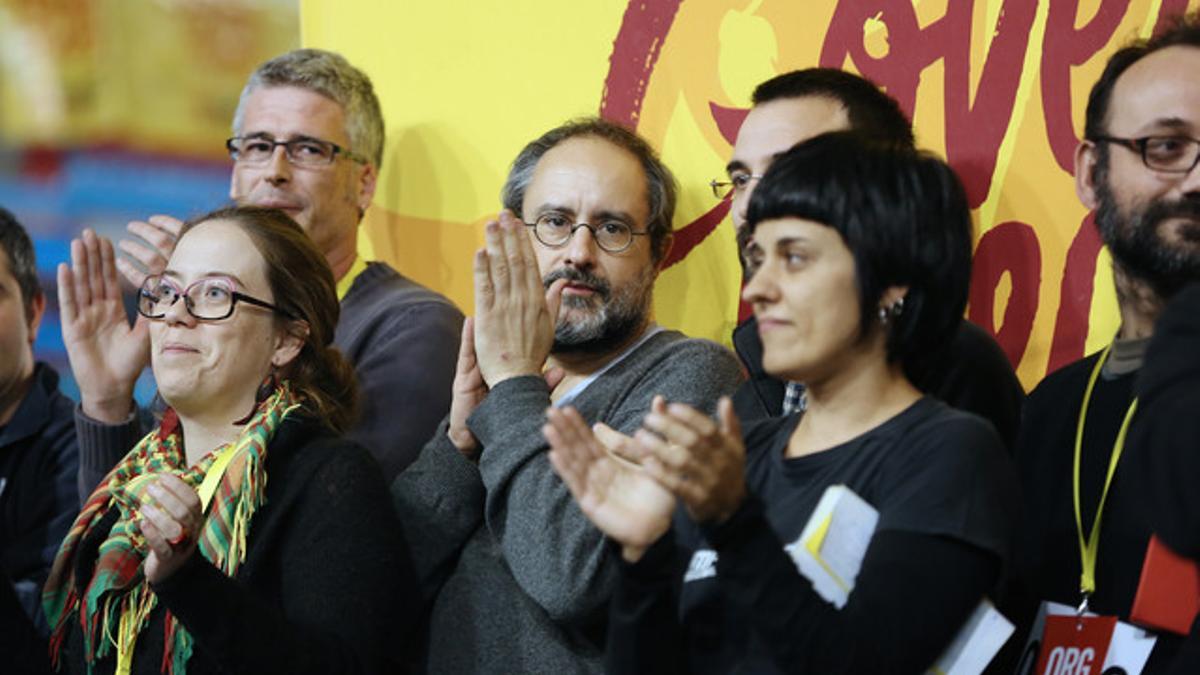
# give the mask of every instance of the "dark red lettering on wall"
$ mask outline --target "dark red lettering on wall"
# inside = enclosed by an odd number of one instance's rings
[[[605,119],[623,124],[635,130],[638,126],[642,105],[651,76],[682,0],[664,0],[652,3],[630,0],[623,16],[621,26],[614,41],[609,70],[601,97],[600,114]],[[664,263],[664,268],[672,266],[682,260],[717,227],[728,211],[729,203],[721,202],[693,222],[675,231],[673,245]]]
[[[1049,373],[1083,356],[1088,330],[1090,309],[1094,293],[1094,283],[1098,255],[1102,245],[1093,220],[1093,214],[1089,214],[1082,222],[1068,250],[1060,292],[1060,305],[1057,313],[1047,369]]]
[[[1079,29],[1075,29],[1078,10],[1078,0],[1057,0],[1049,4],[1046,29],[1043,42],[1040,79],[1047,138],[1051,151],[1060,168],[1069,173],[1073,173],[1073,155],[1079,139],[1073,124],[1073,103],[1071,93],[1071,69],[1086,62],[1109,44],[1127,9],[1128,0],[1102,0],[1095,16]]]
[[[1019,364],[1028,346],[1037,309],[1041,277],[1041,257],[1038,239],[1032,227],[1019,221],[1007,221],[992,228],[982,237],[977,248],[972,273],[968,318],[993,334],[1013,365]],[[1010,275],[1011,290],[1000,326],[994,326],[995,293],[1005,272]]]
[[[982,205],[990,192],[1000,147],[1011,122],[1038,5],[1037,0],[1005,0],[972,99],[970,93],[972,19],[976,0],[953,0],[941,17],[921,29],[911,0],[839,0],[818,56],[820,66],[851,67],[886,89],[912,118],[921,76],[940,60],[944,70],[945,144],[947,159],[963,181],[972,209]],[[1034,227],[1012,220],[990,230],[979,242],[972,281],[970,318],[993,332],[1013,363],[1018,364],[1027,349],[1038,304],[1041,275],[1041,254]],[[1130,0],[1102,0],[1094,15],[1077,30],[1079,0],[1047,2],[1047,23],[1041,46],[1039,79],[1048,146],[1059,168],[1073,172],[1073,154],[1078,141],[1071,92],[1072,69],[1126,38],[1115,34],[1128,14]],[[629,1],[614,44],[600,105],[601,116],[636,129],[650,78],[682,0]],[[1050,347],[1048,372],[1084,355],[1097,258],[1101,245],[1089,216],[1077,231],[1069,249],[1061,283],[1061,297]],[[723,201],[675,233],[676,242],[666,261],[669,266],[682,260],[717,227],[727,213],[729,204]],[[710,103],[710,111],[722,136],[732,145],[747,111]],[[888,53],[877,57],[867,51],[862,27],[870,19],[879,19],[887,29]],[[999,327],[993,325],[995,289],[1005,271],[1011,274],[1013,287]],[[1172,17],[1186,11],[1189,0],[1162,0],[1155,31],[1162,30]],[[812,63],[780,64],[780,72]],[[917,138],[922,145],[929,145],[929,139]]]
[[[886,89],[912,118],[921,75],[931,64],[942,60],[944,68],[945,143],[947,159],[962,179],[972,208],[978,208],[988,196],[1000,148],[1011,120],[1037,5],[1036,0],[1009,0],[1004,3],[981,74],[973,104],[970,99],[971,29],[974,0],[949,2],[945,16],[921,29],[910,0],[845,0],[838,4],[819,59],[822,66],[842,67],[848,56],[857,70]],[[876,59],[866,51],[863,36],[864,21],[877,16],[887,27],[889,53]]]
[[[600,115],[605,119],[623,124],[632,129],[637,129],[641,108],[650,78],[682,0],[664,0],[652,3],[631,0],[626,8],[610,57],[610,67],[601,96]]]
[[[1159,17],[1153,30],[1154,34],[1158,34],[1167,28],[1174,19],[1186,13],[1188,4],[1188,0],[1162,0]]]

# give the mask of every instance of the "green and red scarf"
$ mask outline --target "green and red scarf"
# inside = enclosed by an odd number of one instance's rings
[[[179,422],[173,410],[168,410],[158,428],[143,438],[103,480],[85,504],[61,546],[44,588],[42,602],[52,632],[50,648],[55,665],[72,620],[78,620],[82,635],[82,648],[89,672],[96,661],[114,652],[132,655],[134,645],[156,605],[156,597],[142,573],[142,564],[149,551],[138,525],[138,513],[155,474],[172,473],[194,488],[199,487],[221,454],[232,453],[209,504],[204,505],[206,516],[198,541],[198,552],[230,578],[245,560],[247,531],[254,512],[263,504],[266,476],[264,468],[268,445],[283,419],[300,405],[286,381],[260,405],[237,440],[211,451],[195,465],[188,468]],[[165,640],[161,669],[172,675],[184,675],[192,649],[192,637],[168,611],[165,618]],[[91,579],[75,579],[75,558],[80,544],[112,508],[119,509],[119,517],[102,544]]]

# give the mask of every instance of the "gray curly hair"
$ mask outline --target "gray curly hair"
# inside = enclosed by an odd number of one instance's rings
[[[352,65],[341,54],[317,49],[298,49],[283,54],[260,65],[249,78],[240,96],[232,127],[234,135],[241,135],[245,103],[251,93],[261,87],[280,87],[293,86],[318,93],[338,103],[344,109],[346,129],[351,145],[349,149],[366,157],[377,167],[381,165],[385,133],[381,109],[370,80],[365,73]]]

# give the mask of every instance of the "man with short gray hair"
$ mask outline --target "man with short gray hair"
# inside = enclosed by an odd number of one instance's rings
[[[462,315],[448,299],[400,275],[385,263],[364,261],[357,253],[358,226],[375,193],[384,148],[384,126],[380,106],[369,78],[338,53],[302,48],[265,62],[251,75],[241,95],[233,122],[233,136],[225,143],[233,161],[230,196],[238,204],[277,208],[292,216],[325,255],[337,280],[342,309],[334,341],[355,366],[362,394],[362,417],[346,436],[366,446],[379,460],[388,481],[410,463],[448,408]],[[81,487],[86,495],[143,431],[133,412],[132,388],[149,355],[144,322],[128,326],[119,298],[92,293],[99,319],[82,331],[64,335],[82,399],[78,417],[82,458]],[[119,258],[114,265],[135,287],[164,269],[182,223],[173,217],[155,216],[144,222],[129,223],[128,230],[143,241],[123,240],[119,248],[137,264]],[[73,245],[73,263],[82,271],[90,260],[116,279],[112,257],[103,255],[109,243],[86,230],[81,243]]]

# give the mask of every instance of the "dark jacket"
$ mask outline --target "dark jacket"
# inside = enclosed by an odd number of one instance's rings
[[[1140,406],[1130,429],[1128,444],[1138,449],[1131,467],[1149,506],[1150,525],[1166,545],[1194,561],[1200,561],[1200,496],[1195,487],[1200,474],[1200,374],[1200,283],[1193,283],[1170,302],[1158,322],[1135,386]],[[1200,621],[1199,617],[1193,624],[1190,634],[1182,643],[1169,671],[1173,675],[1200,672]]]
[[[0,566],[11,582],[21,606],[43,634],[48,632],[40,606],[42,586],[61,543],[80,508],[75,479],[79,464],[74,421],[74,402],[58,391],[58,375],[48,364],[39,363],[35,366],[32,385],[8,424],[0,429]]]

